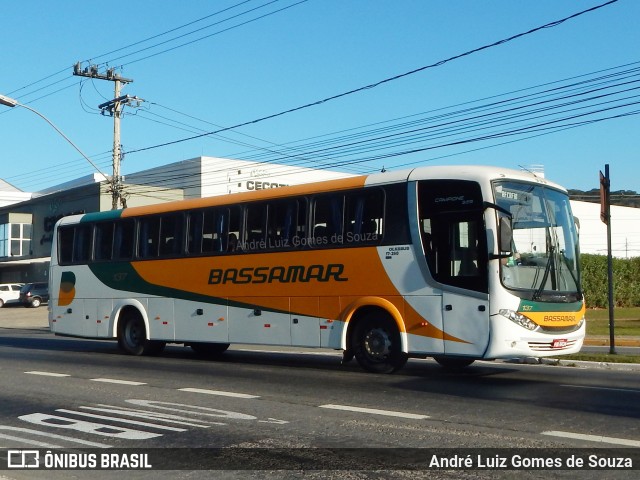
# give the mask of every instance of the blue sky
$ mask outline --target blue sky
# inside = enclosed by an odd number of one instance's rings
[[[145,99],[140,108],[126,108],[122,122],[123,174],[203,155],[297,164],[359,173],[435,164],[488,164],[509,167],[544,165],[547,177],[567,187],[587,190],[598,186],[598,171],[610,164],[612,189],[640,190],[637,161],[640,150],[640,115],[636,115],[640,62],[640,1],[623,0],[557,25],[372,88],[304,109],[220,133],[162,147],[158,145],[252,121],[353,90],[481,47],[602,4],[605,0],[574,1],[456,0],[233,0],[202,1],[134,0],[118,6],[106,2],[28,0],[3,3],[2,60],[0,67],[0,93],[17,99],[47,116],[106,173],[111,173],[112,118],[100,115],[96,106],[113,98],[113,83],[72,76],[75,62],[116,68],[122,76],[135,80],[121,92]],[[35,191],[92,173],[94,168],[40,118],[25,109],[0,107],[0,177],[26,191]],[[533,103],[554,108],[534,111]]]

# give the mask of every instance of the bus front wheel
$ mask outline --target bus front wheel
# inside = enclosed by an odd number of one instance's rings
[[[401,349],[400,333],[394,321],[387,315],[378,312],[368,314],[358,322],[353,333],[352,342],[352,350],[359,365],[367,371],[375,373],[392,373],[404,366],[408,357]]]
[[[146,338],[146,328],[143,320],[139,313],[129,311],[122,314],[118,328],[118,345],[123,351],[131,355],[151,355],[160,353],[165,348],[165,342],[151,341]]]

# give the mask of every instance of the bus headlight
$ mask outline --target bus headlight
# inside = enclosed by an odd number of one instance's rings
[[[517,312],[511,310],[503,309],[499,310],[499,314],[507,318],[518,325],[528,330],[532,331],[537,329],[539,326],[527,317]]]

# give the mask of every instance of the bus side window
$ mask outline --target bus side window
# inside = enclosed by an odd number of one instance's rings
[[[431,227],[431,220],[427,218],[421,220],[421,228],[422,242],[425,256],[430,270],[434,277],[437,272],[436,251],[434,247],[434,241],[432,232]]]
[[[245,234],[243,239],[244,249],[253,251],[262,249],[266,247],[266,238],[265,238],[267,218],[267,204],[261,202],[247,205],[246,210],[246,223]]]
[[[106,222],[102,223],[97,223],[95,227],[94,258],[96,261],[107,260],[111,260],[112,256],[113,243],[114,239],[114,224],[111,222]]]
[[[140,219],[139,224],[139,231],[138,254],[139,258],[152,258],[158,256],[160,221],[160,217],[148,217]]]
[[[160,228],[159,251],[160,256],[168,256],[182,254],[183,222],[183,217],[179,214],[174,214],[160,217]]]
[[[268,249],[275,248],[289,248],[294,246],[294,237],[297,233],[299,228],[299,222],[301,219],[299,213],[299,202],[296,198],[292,200],[280,201],[270,203],[268,207],[267,246]],[[304,223],[304,216],[302,220]]]
[[[203,218],[204,212],[200,211],[196,211],[194,212],[189,212],[187,216],[188,222],[187,252],[191,254],[199,254],[203,252]]]
[[[86,263],[91,259],[92,239],[92,225],[76,225],[74,229],[73,255],[72,262],[75,263]]]
[[[472,221],[464,221],[456,224],[452,224],[453,228],[452,236],[454,241],[451,244],[452,252],[451,257],[454,261],[452,263],[452,276],[467,277],[479,276],[478,263],[478,242],[476,236],[476,224]]]
[[[368,244],[375,244],[382,240],[382,230],[384,211],[384,192],[380,189],[375,188],[365,192],[360,192],[347,196],[346,221],[347,232],[343,243]]]
[[[120,220],[115,223],[114,230],[113,260],[128,260],[132,258],[134,249],[135,231],[135,221],[128,219]]]
[[[314,232],[313,230],[314,245],[319,246],[341,243],[343,239],[344,194],[334,194],[332,195],[325,195],[317,197],[314,201],[313,208],[313,218]]]
[[[60,227],[58,231],[58,253],[59,263],[63,265],[72,263],[73,253],[73,247],[74,227]]]
[[[418,183],[420,231],[426,262],[434,279],[440,283],[480,292],[488,292],[488,255],[481,190],[477,182],[462,180],[425,180]]]
[[[240,231],[243,215],[242,209],[239,207],[233,207],[228,209],[228,224],[227,245],[226,252],[239,252],[243,251],[244,246],[240,239]]]

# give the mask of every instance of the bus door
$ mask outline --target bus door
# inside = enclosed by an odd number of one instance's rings
[[[488,256],[483,204],[480,186],[476,182],[456,180],[419,181],[419,211],[423,246],[428,267],[433,279],[442,288],[442,317],[444,335],[444,354],[482,356],[488,345],[489,337]]]
[[[461,294],[444,291],[443,296],[443,323],[445,333],[457,339],[444,341],[444,354],[449,355],[470,355],[481,357],[484,353],[487,347],[489,339],[489,302],[485,299],[471,297],[465,294]]]

